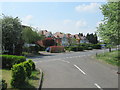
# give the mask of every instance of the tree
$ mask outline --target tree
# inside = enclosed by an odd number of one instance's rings
[[[23,27],[22,34],[22,38],[24,42],[24,44],[36,44],[37,41],[45,38],[44,37],[44,36],[38,34],[37,32],[38,31],[34,29],[34,30],[33,32],[33,28],[28,26],[21,26]],[[32,54],[33,51],[37,53],[38,53],[40,47],[37,45],[33,46],[27,47],[22,47],[24,48],[23,51],[31,52]]]
[[[31,27],[25,26],[24,25],[22,33],[22,37],[24,41],[24,43],[33,44],[37,43],[35,42],[42,39],[43,37],[38,34],[37,31],[33,31]]]
[[[20,55],[22,51],[22,44],[21,40],[22,40],[21,36],[22,28],[21,23],[18,17],[14,18],[9,16],[4,16],[1,18],[2,26],[2,49],[4,50],[8,50],[8,54],[15,54]]]
[[[95,34],[91,33],[92,34],[87,33],[86,37],[89,42],[93,44],[97,44],[98,43],[98,39],[96,33]]]
[[[104,16],[103,23],[99,24],[99,27],[97,27],[98,30],[97,31],[99,35],[102,39],[103,41],[104,39],[104,42],[112,44],[117,44],[115,45],[119,44],[120,34],[119,30],[120,28],[120,1],[118,2],[109,2],[106,4],[102,5],[100,9],[101,9],[102,13]]]

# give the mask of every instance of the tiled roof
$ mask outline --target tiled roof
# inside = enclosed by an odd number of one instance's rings
[[[78,39],[79,39],[81,38],[77,35],[79,34],[75,34],[75,38]]]
[[[64,34],[60,32],[56,32],[54,35],[55,38],[59,38],[57,37],[61,38],[65,35]]]

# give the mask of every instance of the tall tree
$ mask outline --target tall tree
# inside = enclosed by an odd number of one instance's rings
[[[101,9],[102,13],[104,16],[103,23],[99,25],[98,30],[97,31],[99,35],[102,39],[103,40],[107,43],[119,44],[120,34],[119,29],[120,31],[120,1],[116,2],[109,2],[106,4],[102,5],[100,9]]]
[[[98,43],[98,39],[96,33],[95,34],[91,33],[92,34],[87,33],[86,37],[89,42],[93,44],[97,44]]]
[[[14,18],[9,16],[4,16],[1,18],[2,24],[2,49],[4,50],[8,50],[8,54],[21,54],[22,50],[20,49],[22,49],[21,34],[22,30],[21,23],[18,17]]]
[[[33,32],[32,27],[24,26],[23,25],[22,37],[24,41],[24,43],[32,44],[36,43],[36,41],[40,40],[44,37],[42,36],[37,33],[38,32],[34,30]]]

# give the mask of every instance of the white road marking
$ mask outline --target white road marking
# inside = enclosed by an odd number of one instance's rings
[[[71,63],[69,61],[61,60],[62,61],[67,63]]]
[[[52,60],[48,60],[38,61],[39,62],[46,62],[55,61],[59,61],[61,59],[50,59]]]
[[[76,65],[74,65],[75,67],[85,75],[86,75],[86,73]]]
[[[101,90],[103,90],[96,82],[94,85]]]

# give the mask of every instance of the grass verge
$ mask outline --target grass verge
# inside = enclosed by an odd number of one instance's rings
[[[39,87],[40,73],[38,70],[34,70],[36,71],[32,71],[32,74],[30,78],[26,80],[26,83],[20,88],[28,88],[26,89],[30,88],[34,89]],[[11,70],[1,69],[3,70],[0,69],[1,72],[2,70],[2,79],[4,79],[5,80],[7,84],[7,88],[11,88],[11,87],[10,83],[12,78],[11,75]],[[14,89],[17,90],[21,90],[19,89]]]
[[[120,51],[113,51],[111,52],[107,52],[99,54],[95,57],[99,60],[100,60],[104,61],[109,64],[116,66],[120,66],[120,56],[119,55]]]

